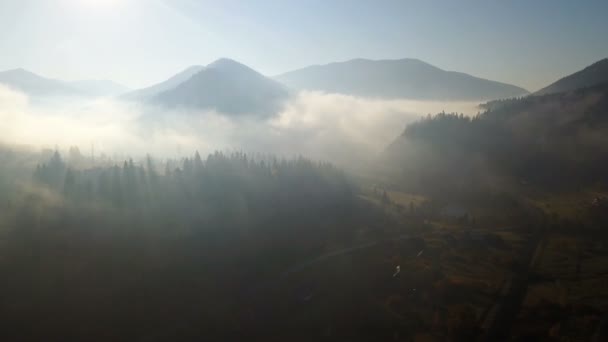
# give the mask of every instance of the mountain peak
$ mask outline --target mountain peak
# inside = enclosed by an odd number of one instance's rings
[[[295,89],[316,90],[331,93],[337,93],[374,98],[397,99],[404,98],[422,100],[483,100],[519,96],[529,93],[524,89],[508,84],[477,78],[467,74],[448,71],[439,68],[418,59],[409,58],[397,59],[374,60],[358,58],[347,61],[303,68],[276,76],[276,79]]]
[[[15,77],[26,77],[31,78],[33,77],[38,78],[42,78],[41,76],[37,75],[34,73],[23,68],[17,68],[9,70],[2,72],[0,72],[0,74],[9,75]]]
[[[361,67],[359,66],[372,67],[382,65],[397,65],[409,67],[422,67],[435,69],[442,70],[430,64],[418,59],[412,58],[390,59],[377,59],[358,58],[354,58],[349,60],[329,63],[327,64],[318,64],[296,70],[297,71],[309,68],[313,68],[336,67],[336,66],[343,67]]]
[[[21,73],[32,73],[23,68],[16,68],[14,69],[8,70],[5,72]]]
[[[163,92],[152,98],[152,102],[170,107],[213,110],[226,114],[238,115],[242,114],[273,115],[280,107],[282,102],[288,95],[287,90],[279,83],[266,77],[245,65],[228,58],[222,58],[213,62],[188,79],[173,88]]]
[[[227,71],[245,70],[250,71],[254,71],[254,70],[243,64],[232,59],[226,58],[220,58],[206,66],[207,69],[217,69]]]
[[[234,64],[243,65],[233,59],[222,57],[209,64],[209,66],[218,65],[227,65]]]

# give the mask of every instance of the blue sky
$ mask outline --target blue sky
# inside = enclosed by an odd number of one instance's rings
[[[245,63],[265,74],[272,75],[312,64],[320,64],[357,58],[387,59],[408,57],[421,59],[444,69],[466,72],[477,76],[515,84],[534,90],[600,59],[608,57],[608,1],[572,1],[558,0],[520,1],[463,0],[459,1],[362,1],[332,0],[282,1],[258,0],[254,1],[162,0],[1,0],[0,9],[0,70],[22,67],[46,76],[67,79],[112,79],[132,87],[140,87],[162,80],[192,64],[206,64],[220,57],[229,57]]]

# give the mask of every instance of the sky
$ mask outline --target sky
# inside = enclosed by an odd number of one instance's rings
[[[88,79],[111,79],[132,88],[144,87],[163,80],[191,65],[204,65],[222,57],[233,58],[269,76],[314,64],[321,64],[358,58],[383,59],[418,58],[443,69],[465,72],[476,76],[518,85],[533,91],[608,56],[608,1],[528,0],[396,1],[316,0],[299,1],[291,0],[221,1],[199,0],[0,0],[0,70],[23,68],[47,77],[69,80]]]

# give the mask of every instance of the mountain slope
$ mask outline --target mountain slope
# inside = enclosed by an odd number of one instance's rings
[[[95,97],[104,96],[113,96],[121,94],[128,90],[126,87],[110,80],[90,80],[68,81],[46,78],[21,68],[0,72],[0,83],[34,97],[61,96]]]
[[[147,100],[161,93],[174,88],[191,78],[194,75],[204,69],[205,66],[195,65],[189,67],[181,72],[162,82],[145,88],[133,91],[123,95],[122,98],[128,100]]]
[[[380,60],[355,59],[351,61],[312,66],[282,74],[274,78],[295,89],[316,90],[354,95],[359,96],[395,99],[400,98],[430,100],[485,100],[518,96],[528,94],[525,89],[511,85],[479,78],[464,73],[445,71],[416,59]]]
[[[575,90],[579,88],[595,86],[604,83],[608,83],[608,57],[595,63],[575,73],[565,77],[542,89],[536,92],[535,95],[541,95]]]
[[[281,103],[288,95],[287,89],[279,83],[266,77],[246,66],[230,59],[220,59],[210,64],[186,81],[174,88],[161,93],[151,99],[151,102],[169,107],[176,107],[194,109],[213,109],[223,113],[232,114],[248,114],[269,115],[275,113],[280,107]]]
[[[504,100],[484,106],[485,112],[473,118],[455,114],[441,114],[410,124],[387,150],[388,165],[396,166],[394,174],[413,186],[442,188],[441,186],[466,189],[481,185],[492,187],[502,184],[507,190],[516,184],[527,184],[555,190],[564,188],[582,186],[607,181],[608,165],[608,83],[566,92]]]
[[[22,68],[0,72],[0,83],[31,96],[65,96],[82,95],[81,91],[62,81],[42,77],[26,70]]]

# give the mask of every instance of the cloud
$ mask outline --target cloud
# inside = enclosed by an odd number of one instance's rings
[[[433,102],[397,100],[390,101],[358,98],[351,96],[313,92],[301,92],[286,103],[283,111],[270,119],[230,118],[212,111],[169,111],[126,103],[110,99],[84,100],[65,99],[49,102],[31,101],[24,95],[0,85],[0,140],[12,144],[30,145],[39,148],[55,148],[66,149],[70,146],[77,146],[86,151],[93,143],[97,152],[120,158],[132,157],[137,158],[149,153],[162,157],[176,157],[190,155],[196,150],[204,154],[219,150],[238,150],[249,152],[270,153],[288,157],[299,155],[346,165],[364,162],[382,150],[403,130],[406,124],[426,114],[439,112],[443,110],[470,113],[476,112],[476,103]]]
[[[295,99],[288,103],[283,112],[268,123],[278,136],[277,140],[285,149],[283,153],[294,151],[319,159],[329,159],[344,163],[359,162],[372,158],[394,140],[404,129],[407,124],[429,113],[435,113],[445,110],[472,114],[475,110],[476,103],[454,102],[432,102],[424,101],[367,99],[344,95],[313,92],[302,92]]]

